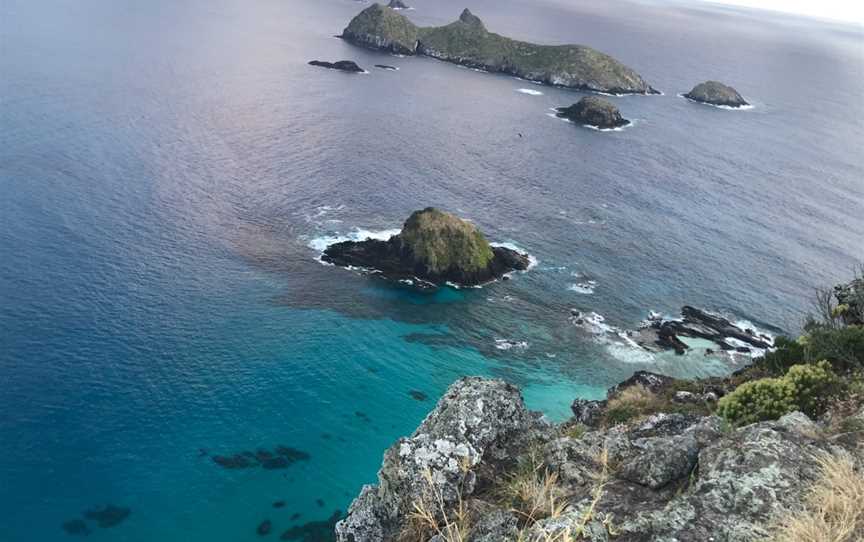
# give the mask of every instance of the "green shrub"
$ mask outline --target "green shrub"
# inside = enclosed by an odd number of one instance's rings
[[[781,375],[793,365],[801,362],[804,358],[804,346],[798,342],[782,336],[775,339],[775,350],[766,353],[762,359],[757,364],[762,366],[775,375]]]
[[[784,376],[779,378],[765,378],[741,384],[734,391],[719,400],[717,413],[731,423],[738,425],[744,425],[760,421],[776,419],[788,413],[799,410],[813,418],[823,413],[828,401],[837,393],[839,381],[826,360],[815,364],[793,365]]]
[[[813,418],[822,414],[827,406],[829,400],[837,393],[839,386],[839,380],[832,371],[830,363],[824,360],[814,364],[806,364],[791,366],[784,379],[791,383],[794,389],[794,398],[795,408]]]
[[[837,329],[820,329],[814,330],[807,335],[804,348],[807,360],[828,360],[835,369],[847,369],[864,368],[864,326],[851,325]]]
[[[811,362],[827,359],[835,370],[864,368],[864,327],[853,325],[834,329],[818,326],[811,326],[806,334],[794,341],[784,337],[778,337],[775,341],[775,351],[767,352],[762,359],[756,361],[755,366],[764,368],[773,375],[782,375],[789,367],[802,361]]]

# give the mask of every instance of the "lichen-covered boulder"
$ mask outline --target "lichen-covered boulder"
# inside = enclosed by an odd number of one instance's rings
[[[689,92],[684,95],[685,97],[695,101],[712,105],[731,107],[736,108],[749,105],[739,93],[732,87],[716,81],[707,81],[697,85]]]
[[[461,497],[465,498],[473,493],[476,481],[473,469],[482,462],[491,463],[512,457],[514,448],[523,446],[545,426],[538,416],[526,410],[519,389],[502,381],[468,377],[454,383],[411,437],[401,439],[385,452],[383,464],[378,474],[378,485],[365,487],[352,504],[346,518],[336,525],[337,539],[341,542],[380,542],[394,539],[403,528],[415,503],[428,502],[431,496],[437,493],[447,509]]]
[[[617,107],[607,100],[594,96],[587,96],[582,98],[575,104],[568,107],[562,107],[557,109],[557,116],[579,124],[594,127],[600,129],[612,129],[625,126],[630,124],[629,120],[623,118]]]

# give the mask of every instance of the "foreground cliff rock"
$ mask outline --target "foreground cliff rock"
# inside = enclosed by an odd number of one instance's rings
[[[683,95],[688,99],[702,103],[718,106],[737,108],[749,105],[739,93],[733,88],[717,81],[707,81],[697,85],[689,92]]]
[[[333,244],[326,249],[322,256],[322,261],[345,267],[357,267],[375,270],[387,278],[415,283],[433,285],[454,284],[460,286],[479,285],[502,277],[515,270],[526,270],[529,265],[529,256],[508,248],[490,245],[475,225],[432,207],[413,213],[404,224],[401,232],[385,241],[371,239],[357,242],[349,241]]]
[[[609,426],[589,428],[571,422],[551,426],[526,410],[518,390],[500,380],[465,378],[454,383],[412,436],[398,440],[385,454],[377,485],[365,486],[350,508],[347,517],[335,526],[339,542],[425,541],[466,540],[487,542],[569,540],[637,542],[662,541],[695,542],[715,541],[748,542],[768,537],[785,511],[802,509],[811,486],[824,475],[822,458],[833,458],[847,466],[852,477],[859,476],[864,454],[860,432],[830,433],[798,411],[780,419],[732,429],[713,416],[697,414],[698,409],[685,413],[660,413]],[[646,372],[620,389],[664,384]],[[856,415],[864,425],[864,409]],[[852,539],[862,533],[853,526]]]
[[[440,27],[418,27],[403,15],[388,7],[374,4],[356,16],[342,33],[344,39],[360,46],[402,55],[423,55],[486,71],[508,74],[534,81],[577,89],[619,94],[652,94],[657,92],[635,71],[607,55],[582,45],[539,45],[510,39],[488,31],[482,21],[466,8],[456,22]]]
[[[630,121],[622,117],[620,111],[611,103],[607,100],[593,96],[582,97],[576,104],[567,107],[557,108],[557,116],[561,118],[565,118],[579,124],[594,127],[600,129],[613,129],[629,125]]]

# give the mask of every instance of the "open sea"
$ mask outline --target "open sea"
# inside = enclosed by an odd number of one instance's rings
[[[726,374],[745,362],[701,355],[652,355],[579,329],[568,320],[571,308],[599,313],[609,327],[632,328],[652,309],[674,316],[684,303],[714,310],[773,333],[798,331],[814,287],[841,282],[864,257],[864,29],[852,26],[696,3],[538,0],[414,0],[407,16],[423,25],[450,23],[466,5],[495,32],[539,43],[586,43],[623,61],[665,94],[610,98],[635,125],[618,132],[597,132],[552,118],[550,108],[575,103],[581,94],[422,58],[399,58],[363,50],[334,38],[366,4],[344,0],[5,0],[0,3],[0,542],[43,542],[79,539],[62,528],[85,525],[91,541],[254,541],[261,521],[272,521],[271,540],[288,530],[312,542],[317,523],[346,508],[363,484],[374,481],[384,448],[416,427],[449,384],[460,375],[495,375],[522,386],[528,406],[562,421],[574,397],[601,398],[608,387],[641,368],[682,377]],[[473,220],[492,241],[516,244],[538,260],[531,271],[483,288],[421,293],[316,261],[322,247],[335,239],[392,233],[411,212],[431,204]],[[708,78],[734,85],[756,107],[735,112],[691,103],[677,95]],[[212,458],[274,453],[271,468],[222,468]],[[355,75],[306,66],[310,60],[354,59],[370,73]],[[103,518],[104,528],[81,514],[108,505],[130,509],[127,517]],[[373,69],[376,63],[398,66],[398,72]]]

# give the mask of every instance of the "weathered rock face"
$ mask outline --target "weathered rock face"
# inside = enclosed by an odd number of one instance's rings
[[[412,55],[416,52],[419,35],[419,29],[408,19],[393,9],[375,3],[356,16],[352,20],[342,33],[342,38],[355,44],[365,47],[397,54]]]
[[[732,107],[736,108],[749,105],[735,89],[722,83],[715,81],[706,81],[695,86],[690,92],[683,95],[692,100],[703,103],[714,105]]]
[[[563,118],[570,120],[579,124],[586,125],[602,129],[612,129],[628,125],[631,122],[622,117],[618,108],[607,100],[593,96],[582,97],[576,104],[567,107],[557,108],[557,116]]]
[[[410,7],[401,0],[390,0],[387,7],[395,10],[410,9]]]
[[[360,67],[353,61],[343,60],[331,63],[325,61],[313,60],[308,63],[309,65],[331,69],[354,73],[361,73],[365,71],[364,69]]]
[[[513,40],[488,31],[480,18],[465,9],[457,21],[441,27],[420,28],[392,9],[376,4],[364,10],[351,21],[341,37],[358,45],[394,53],[407,55],[420,54],[446,61],[492,72],[504,73],[547,84],[579,89],[619,94],[647,94],[658,93],[633,70],[609,56],[582,45],[545,46]]]
[[[328,246],[321,260],[338,265],[377,269],[386,277],[399,280],[420,280],[436,285],[450,282],[459,285],[477,285],[496,279],[513,270],[527,270],[530,259],[525,255],[504,247],[492,247],[473,224],[433,208],[414,212],[405,223],[401,232],[387,240],[348,241]]]
[[[550,540],[567,532],[574,538],[599,542],[702,542],[713,540],[748,542],[768,537],[771,523],[778,513],[800,506],[809,486],[819,476],[818,454],[840,450],[853,455],[864,468],[864,434],[853,432],[829,439],[819,435],[817,425],[800,412],[730,431],[716,417],[661,413],[634,423],[589,431],[575,438],[560,427],[543,424],[525,410],[517,389],[500,381],[466,377],[454,384],[413,436],[399,441],[385,453],[378,486],[366,486],[352,505],[348,517],[336,527],[339,542],[393,542],[408,523],[406,512],[414,502],[428,497],[429,478],[441,493],[446,510],[456,505],[460,488],[471,518],[469,540],[505,542]],[[525,525],[524,518],[496,500],[495,483],[507,478],[500,473],[530,452],[539,456],[545,466],[558,475],[559,501],[571,504],[562,515]],[[633,385],[664,386],[649,372],[631,379]]]
[[[452,385],[444,396],[411,437],[401,439],[386,451],[376,486],[366,486],[352,504],[347,517],[336,525],[337,540],[341,542],[379,542],[393,539],[401,532],[415,503],[430,502],[433,490],[438,491],[445,506],[449,507],[458,500],[457,489],[465,497],[472,495],[477,484],[476,472],[483,461],[486,466],[513,456],[546,425],[537,416],[526,410],[518,389],[502,381],[476,378],[463,378]],[[501,522],[487,521],[500,527]]]

